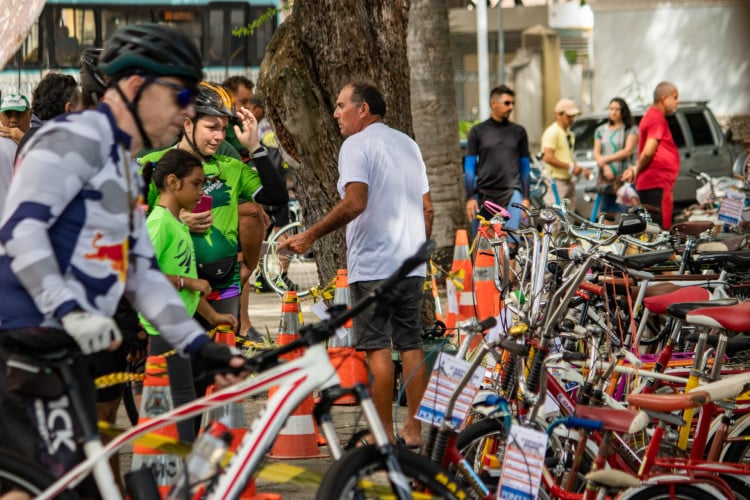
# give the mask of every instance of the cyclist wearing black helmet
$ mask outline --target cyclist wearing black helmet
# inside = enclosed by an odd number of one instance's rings
[[[183,213],[182,217],[190,229],[195,249],[199,276],[211,283],[213,290],[207,299],[218,312],[238,315],[240,303],[240,267],[237,261],[238,245],[238,208],[241,201],[252,200],[259,203],[276,205],[288,203],[288,196],[283,180],[269,159],[267,150],[261,146],[257,129],[257,121],[250,111],[244,108],[234,111],[231,95],[219,84],[202,82],[195,102],[196,118],[185,118],[182,138],[175,147],[192,152],[202,159],[206,180],[203,187],[205,194],[212,198],[211,209],[196,213]],[[234,127],[239,143],[252,154],[247,164],[234,158],[216,153],[224,138],[229,119],[236,116],[242,125]],[[169,149],[145,155],[141,160],[141,164],[158,161]],[[152,185],[149,190],[149,206],[153,207],[157,203],[155,190]]]
[[[0,365],[6,367],[10,358],[18,358],[17,367],[39,365],[35,355],[42,350],[76,346],[85,354],[118,347],[122,336],[111,317],[123,293],[181,355],[191,356],[199,369],[242,367],[243,360],[233,356],[227,347],[212,343],[201,326],[187,315],[177,292],[180,280],[169,281],[157,267],[140,202],[142,182],[131,154],[141,148],[168,145],[193,113],[193,102],[202,73],[200,54],[190,38],[178,30],[157,24],[129,25],[116,31],[101,53],[98,66],[109,82],[98,109],[62,116],[47,123],[21,150],[0,225],[0,287],[4,294],[0,306]],[[0,444],[41,465],[53,475],[60,476],[82,458],[78,427],[64,392],[51,392],[49,384],[28,383],[30,373],[20,369],[0,370]],[[92,402],[94,388],[86,356],[75,356],[72,362],[85,399]],[[218,378],[221,384],[238,379],[231,375]]]

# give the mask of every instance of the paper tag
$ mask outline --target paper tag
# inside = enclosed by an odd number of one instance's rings
[[[738,225],[742,218],[742,213],[745,203],[746,194],[733,190],[727,190],[724,198],[722,199],[719,210],[718,220],[733,225]]]
[[[449,313],[458,314],[459,311],[456,288],[455,285],[449,277],[446,281],[447,307],[447,312]]]
[[[317,302],[311,306],[310,311],[316,315],[320,320],[325,320],[329,318],[328,309],[325,303],[321,301],[322,302]],[[349,333],[349,329],[342,327],[340,327],[336,330],[335,334],[338,338],[342,339],[346,337]]]
[[[437,427],[441,425],[444,418],[448,402],[457,384],[470,367],[471,363],[467,361],[458,359],[445,353],[440,353],[436,361],[427,386],[416,415],[417,419],[431,424]],[[456,402],[450,419],[458,428],[468,414],[477,391],[482,380],[481,370],[477,370],[461,393]]]
[[[510,434],[503,462],[502,472],[499,484],[497,498],[508,500],[532,500],[537,498],[544,462],[547,439],[546,433],[518,425],[513,425],[510,430]]]

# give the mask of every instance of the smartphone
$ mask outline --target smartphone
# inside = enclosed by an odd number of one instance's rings
[[[207,195],[203,195],[200,200],[193,209],[191,212],[196,213],[208,211],[212,209],[212,197]]]

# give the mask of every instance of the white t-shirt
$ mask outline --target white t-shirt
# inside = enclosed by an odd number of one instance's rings
[[[374,123],[344,141],[339,154],[339,179],[337,185],[339,193],[343,199],[346,185],[351,182],[362,182],[368,184],[368,196],[367,207],[361,214],[348,224],[346,233],[349,282],[367,281],[387,278],[398,268],[405,259],[413,255],[426,239],[423,208],[423,195],[430,191],[424,162],[418,146],[409,136],[382,123]],[[413,270],[410,276],[425,276],[425,265]]]

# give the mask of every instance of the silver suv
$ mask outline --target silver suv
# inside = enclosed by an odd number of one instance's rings
[[[731,176],[733,162],[737,154],[731,142],[731,133],[723,134],[713,113],[707,106],[705,100],[695,102],[680,102],[677,111],[673,114],[666,117],[680,155],[680,170],[674,189],[674,203],[683,205],[694,202],[698,182],[690,170],[704,172],[712,176]],[[608,119],[607,111],[597,113],[582,115],[574,122],[571,128],[576,137],[575,148],[575,159],[578,164],[591,169],[595,174],[590,181],[580,180],[577,184],[577,210],[580,215],[589,218],[592,208],[594,195],[585,193],[585,188],[595,185],[598,177],[598,168],[593,156],[594,135],[596,128]],[[646,110],[634,109],[632,113],[638,124]]]

